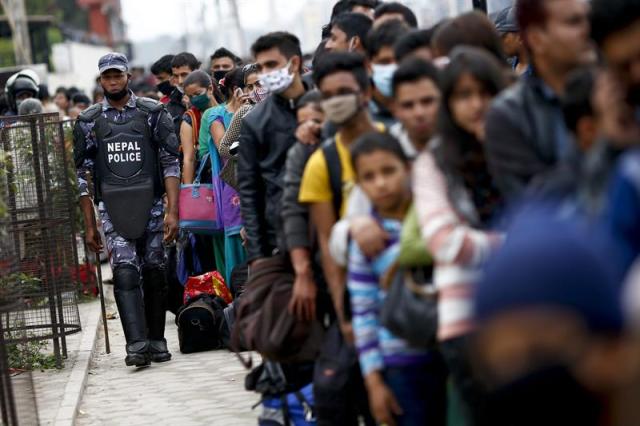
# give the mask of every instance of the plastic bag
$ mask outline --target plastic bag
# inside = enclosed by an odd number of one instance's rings
[[[189,301],[203,294],[220,297],[228,304],[232,302],[233,298],[221,274],[216,271],[212,271],[198,276],[190,277],[187,281],[185,287],[183,299],[185,305],[189,303]]]

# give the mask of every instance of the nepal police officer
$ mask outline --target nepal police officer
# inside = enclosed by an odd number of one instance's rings
[[[137,97],[129,90],[130,73],[126,56],[118,53],[109,53],[99,60],[100,82],[104,90],[105,100],[81,112],[74,129],[74,154],[80,193],[80,203],[85,220],[87,245],[95,252],[102,250],[102,242],[96,226],[93,205],[90,197],[87,178],[90,173],[93,177],[94,195],[102,223],[114,278],[114,293],[126,340],[126,365],[140,367],[149,365],[150,361],[163,362],[171,359],[164,336],[167,286],[164,273],[164,253],[163,242],[173,241],[177,235],[178,221],[179,168],[178,145],[171,118],[162,104],[152,99]],[[163,196],[166,192],[167,211],[163,208]]]
[[[18,115],[18,109],[23,100],[37,97],[40,89],[40,80],[38,76],[33,70],[25,69],[10,76],[5,85],[5,92],[7,97],[7,101],[9,105],[9,110],[4,114],[7,116],[13,116]]]

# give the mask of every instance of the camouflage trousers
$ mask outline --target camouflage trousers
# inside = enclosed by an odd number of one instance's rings
[[[144,235],[140,238],[136,240],[127,239],[119,235],[115,229],[112,223],[108,213],[103,203],[99,204],[98,209],[106,240],[107,249],[110,255],[110,262],[112,269],[125,265],[134,266],[139,272],[144,268],[163,268],[165,261],[163,242],[164,232],[164,211],[162,199],[156,199],[151,209],[149,218]]]

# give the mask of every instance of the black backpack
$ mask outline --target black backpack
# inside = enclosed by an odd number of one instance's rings
[[[338,221],[340,218],[340,212],[343,200],[342,185],[342,168],[335,138],[326,143],[321,147],[327,165],[329,181],[332,194],[332,201],[334,212]],[[351,322],[352,316],[350,298],[350,294],[348,289],[345,285],[343,296],[343,313],[346,320]]]
[[[178,327],[178,332],[180,351],[185,354],[216,349],[219,349],[225,346],[226,335],[226,325],[223,312],[227,305],[225,301],[218,297],[212,297],[208,295],[204,295],[179,308],[176,318],[176,323]]]

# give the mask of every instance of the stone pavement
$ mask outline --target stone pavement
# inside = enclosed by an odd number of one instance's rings
[[[233,353],[223,350],[184,355],[179,352],[176,328],[173,315],[168,312],[166,334],[169,347],[174,359],[165,364],[152,364],[149,368],[139,369],[124,366],[125,341],[119,318],[108,322],[112,354],[106,355],[102,332],[92,361],[86,387],[76,420],[77,425],[234,425],[255,425],[259,410],[250,408],[259,400],[259,395],[244,391],[244,379],[246,372]],[[107,301],[107,312],[116,312],[112,285],[106,285]]]

